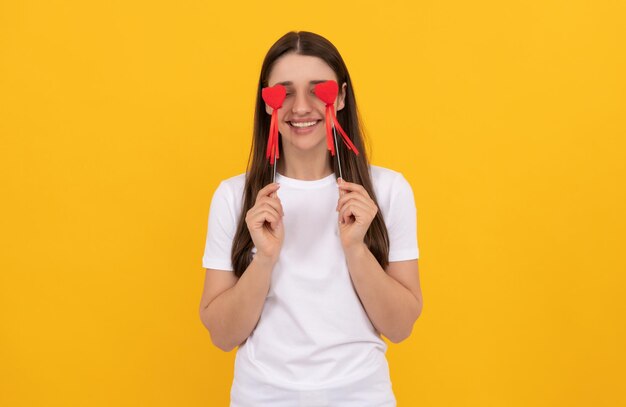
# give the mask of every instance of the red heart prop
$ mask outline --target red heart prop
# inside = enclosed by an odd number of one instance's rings
[[[279,109],[282,105],[286,97],[286,88],[282,85],[278,84],[272,87],[266,87],[262,89],[262,98],[271,108],[275,109]]]
[[[322,100],[326,105],[334,104],[338,94],[338,86],[337,82],[333,80],[328,81],[316,84],[314,88],[314,92],[318,98]]]

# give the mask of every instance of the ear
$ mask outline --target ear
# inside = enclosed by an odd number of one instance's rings
[[[341,90],[339,93],[338,98],[338,102],[337,111],[338,111],[344,108],[345,104],[345,98],[346,94],[347,84],[345,81],[342,85]]]
[[[265,109],[267,114],[270,115],[272,114],[273,110],[266,102],[265,105]]]

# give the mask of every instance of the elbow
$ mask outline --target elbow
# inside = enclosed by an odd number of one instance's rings
[[[422,310],[422,306],[421,301],[416,309],[410,322],[402,329],[398,330],[392,334],[386,336],[391,342],[396,344],[402,342],[410,337],[415,323],[421,314]]]
[[[414,324],[415,320],[402,329],[400,329],[393,333],[389,333],[391,334],[386,336],[391,342],[396,344],[402,342],[410,337],[413,329]]]
[[[412,330],[412,325],[411,325],[408,330],[404,330],[403,332],[397,332],[393,334],[388,335],[387,337],[392,343],[397,344],[402,342],[408,338],[410,337]]]
[[[230,352],[237,347],[237,345],[226,341],[222,341],[217,338],[213,335],[210,334],[211,340],[214,345],[221,350],[225,352]]]
[[[200,319],[202,323],[209,333],[211,341],[216,347],[225,352],[229,352],[233,350],[237,345],[229,341],[225,338],[220,337],[212,325],[206,313],[206,309],[201,308],[200,313]]]
[[[228,338],[226,338],[221,336],[215,331],[207,327],[211,341],[216,347],[225,352],[229,352],[236,348],[239,345]]]

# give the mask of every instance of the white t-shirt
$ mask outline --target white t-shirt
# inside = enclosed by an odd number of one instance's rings
[[[334,173],[319,180],[307,181],[289,178],[277,173],[276,180],[281,186],[278,192],[284,211],[285,238],[278,260],[272,272],[270,287],[258,324],[247,340],[237,350],[233,384],[231,390],[231,406],[343,406],[396,406],[385,355],[387,347],[369,319],[352,284],[339,237],[337,203],[340,196]],[[418,258],[416,207],[411,186],[401,173],[383,167],[370,165],[370,173],[379,208],[386,223],[390,242],[389,262]],[[243,201],[245,173],[221,181],[213,196],[210,209],[203,267],[232,271],[231,247]]]

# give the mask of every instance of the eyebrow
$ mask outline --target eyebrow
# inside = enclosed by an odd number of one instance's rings
[[[276,83],[282,85],[286,86],[290,86],[294,84],[293,83],[292,81],[284,81],[282,82],[281,82]],[[314,85],[320,83],[326,82],[329,80],[313,80],[308,83]]]

